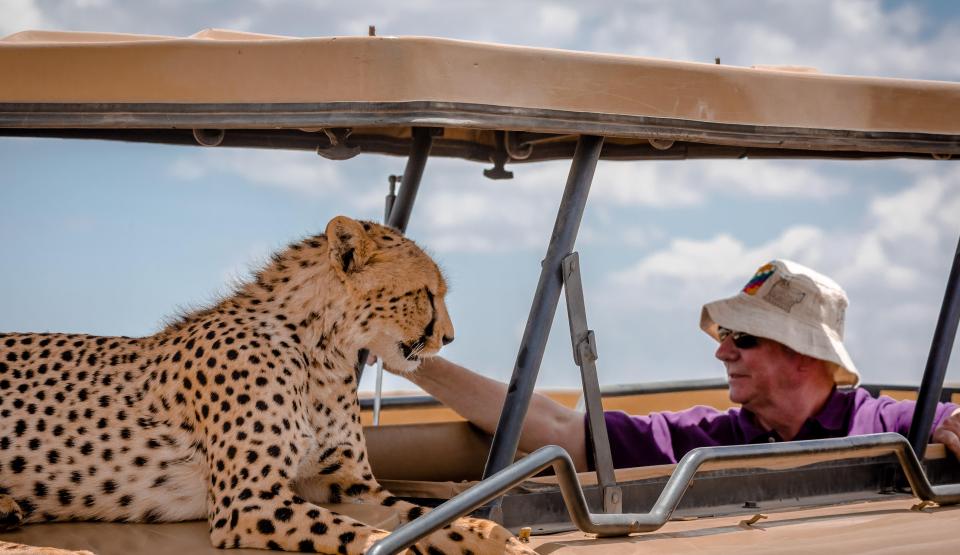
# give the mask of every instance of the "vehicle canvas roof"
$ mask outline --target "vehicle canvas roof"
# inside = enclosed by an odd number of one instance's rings
[[[803,151],[945,156],[960,152],[960,83],[828,75],[802,68],[741,67],[420,37],[349,37],[297,38],[207,29],[189,37],[41,31],[23,31],[0,40],[0,72],[10,77],[0,84],[0,129],[179,129],[202,128],[318,132],[322,128],[350,128],[355,136],[407,137],[411,126],[444,127],[447,139],[481,147],[495,146],[494,129],[551,135],[555,137],[522,137],[524,144],[559,142],[558,135],[591,133],[609,137],[611,147],[643,143],[647,151],[624,152],[622,158],[685,157],[670,141],[776,150],[779,156],[804,155]],[[485,156],[463,150],[451,155],[481,159]],[[764,154],[714,151],[714,156]],[[550,152],[546,146],[533,160]]]

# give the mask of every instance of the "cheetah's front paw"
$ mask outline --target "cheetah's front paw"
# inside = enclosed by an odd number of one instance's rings
[[[527,544],[523,543],[515,537],[508,539],[504,547],[504,554],[509,555],[537,555],[537,552]]]
[[[0,541],[0,554],[7,555],[96,555],[91,552],[85,550],[79,551],[74,551],[48,547],[37,547]]]
[[[10,495],[2,495],[0,498],[0,532],[13,530],[19,527],[23,520],[23,513],[18,503]]]

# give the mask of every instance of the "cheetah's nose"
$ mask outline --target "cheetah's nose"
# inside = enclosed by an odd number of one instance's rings
[[[446,335],[442,336],[442,341],[443,345],[446,345],[452,342],[453,342],[454,338]]]

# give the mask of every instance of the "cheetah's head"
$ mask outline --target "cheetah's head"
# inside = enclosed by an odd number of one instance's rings
[[[433,260],[414,243],[392,228],[369,222],[360,222],[339,215],[330,221],[326,229],[330,258],[334,272],[343,282],[349,295],[352,309],[359,320],[365,345],[393,371],[401,373],[413,371],[418,367],[421,359],[436,354],[442,346],[454,340],[454,329],[445,305],[446,283],[440,270]]]

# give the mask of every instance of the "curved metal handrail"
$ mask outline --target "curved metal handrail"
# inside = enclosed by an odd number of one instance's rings
[[[429,513],[396,529],[388,536],[370,547],[368,554],[381,555],[405,549],[427,535],[501,495],[531,476],[550,466],[554,468],[562,495],[573,522],[580,530],[602,536],[623,536],[631,533],[656,531],[668,521],[699,468],[707,462],[752,462],[758,467],[762,461],[781,460],[787,456],[815,457],[826,454],[846,456],[840,458],[896,454],[915,496],[944,505],[960,503],[960,484],[931,486],[909,442],[895,432],[841,438],[747,445],[696,448],[681,459],[651,511],[645,514],[595,514],[590,512],[569,454],[560,447],[552,445],[543,447],[444,503]]]

